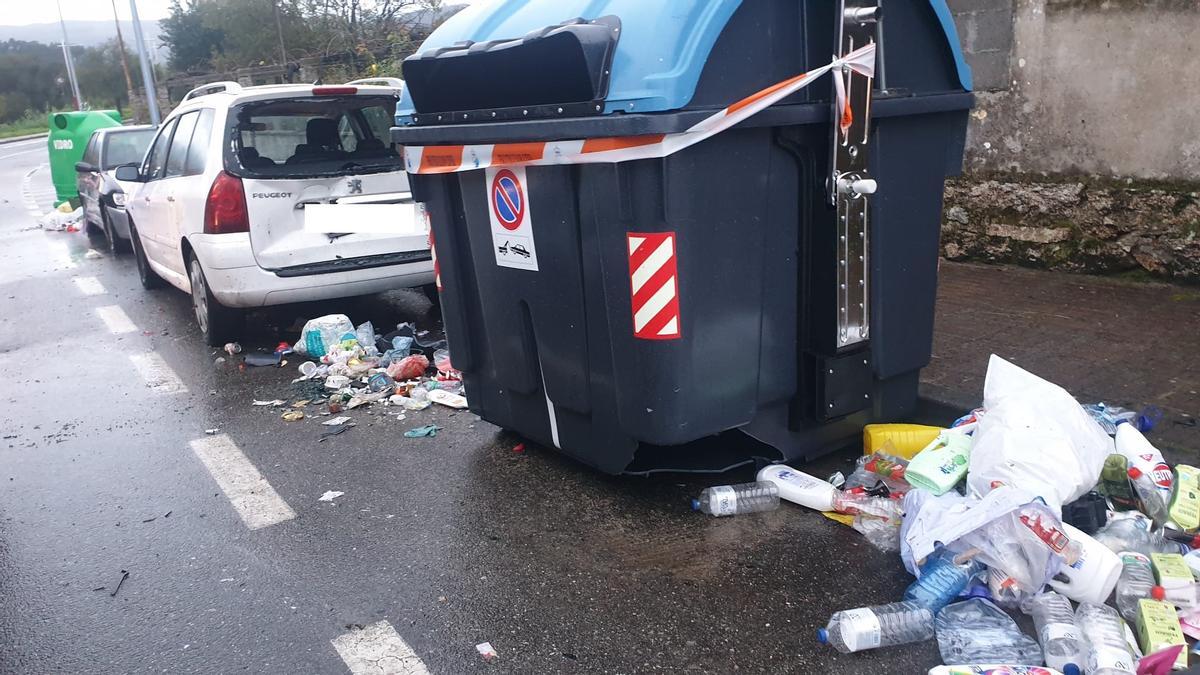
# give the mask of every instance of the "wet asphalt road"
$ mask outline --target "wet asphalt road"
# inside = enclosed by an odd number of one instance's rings
[[[0,304],[0,392],[0,670],[7,672],[170,672],[345,673],[348,667],[330,641],[360,626],[386,620],[432,672],[611,673],[672,672],[919,673],[939,662],[934,642],[845,657],[815,643],[814,632],[834,610],[896,600],[908,580],[896,556],[880,554],[849,529],[788,504],[769,514],[715,520],[689,511],[688,499],[716,479],[701,477],[607,477],[536,446],[514,453],[518,440],[466,412],[412,411],[402,421],[387,407],[349,412],[357,427],[319,444],[320,417],[284,423],[279,408],[251,407],[252,399],[307,399],[289,383],[295,370],[213,365],[218,354],[199,339],[186,295],[175,290],[142,291],[129,256],[88,258],[100,239],[36,229],[20,194],[25,175],[45,161],[37,143],[0,146]],[[251,531],[188,444],[214,428],[231,439],[294,512],[296,518]],[[406,318],[430,322],[428,302],[414,293],[280,310],[251,316],[258,327],[243,344],[249,349],[296,338],[291,321],[333,309],[384,326]],[[187,390],[148,386],[129,357],[157,353]],[[119,305],[137,330],[114,335],[95,311]],[[445,427],[435,438],[405,439],[403,430],[432,422]],[[28,182],[45,206],[48,171],[41,167]],[[473,646],[490,640],[500,658],[485,664]],[[823,461],[817,473],[850,466],[850,453]],[[104,292],[86,296],[76,280],[94,276]],[[327,489],[346,492],[331,503],[317,500]],[[752,477],[747,469],[719,479],[734,482]],[[112,597],[122,570],[130,576]]]

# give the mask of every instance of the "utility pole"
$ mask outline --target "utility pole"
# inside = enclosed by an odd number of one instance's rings
[[[277,28],[281,58],[280,65],[284,67],[286,74],[287,60],[287,56],[285,46],[279,9],[277,0],[269,0],[272,5],[275,20]]]
[[[117,0],[111,0],[116,28],[118,47],[125,80],[127,88],[127,95],[130,105],[134,122],[138,121],[139,117],[137,109],[134,103],[134,89],[120,26],[120,22],[115,2]]]
[[[160,124],[161,119],[158,107],[153,74],[137,9],[136,0],[130,0],[131,16],[133,23],[134,34],[142,73],[143,84],[145,88],[148,110],[151,122],[156,126]]]
[[[83,104],[76,76],[66,28],[61,9],[61,2],[56,1],[60,18],[60,25],[63,35],[62,47],[64,56],[65,65],[68,77],[72,90],[76,110],[82,110]]]

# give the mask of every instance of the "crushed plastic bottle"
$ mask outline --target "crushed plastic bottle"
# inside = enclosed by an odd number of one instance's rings
[[[817,630],[818,642],[832,646],[841,653],[848,653],[883,647],[912,643],[934,638],[934,616],[929,609],[913,602],[898,602],[891,604],[840,611],[832,615],[827,626]]]
[[[1084,641],[1086,652],[1086,660],[1084,671],[1088,675],[1135,675],[1136,660],[1129,648],[1125,638],[1125,629],[1120,616],[1116,610],[1106,606],[1087,603],[1081,603],[1076,612],[1076,624]]]
[[[1128,469],[1128,476],[1139,498],[1143,512],[1152,519],[1154,523],[1161,526],[1167,523],[1170,519],[1167,502],[1163,497],[1157,484],[1151,476],[1135,466]]]
[[[984,568],[981,564],[972,559],[957,561],[953,552],[943,549],[929,557],[920,568],[920,577],[907,588],[902,599],[906,601],[916,602],[936,612],[949,604],[963,592],[971,582]]]
[[[774,510],[779,506],[779,491],[774,483],[763,481],[751,483],[704,488],[697,499],[692,499],[692,508],[707,514],[718,516],[736,515]]]
[[[1003,610],[990,601],[977,598],[949,605],[937,613],[935,623],[937,640],[943,663],[950,665],[978,663],[1015,663],[1033,665],[1041,665],[1043,661],[1042,650],[1037,641],[1023,634],[1013,619]]]
[[[1052,591],[1048,591],[1034,597],[1030,602],[1030,610],[1042,649],[1046,665],[1064,672],[1073,668],[1077,674],[1084,661],[1084,646],[1075,623],[1075,616],[1070,600],[1064,596]]]
[[[1093,538],[1114,552],[1135,551],[1147,556],[1153,553],[1173,553],[1186,552],[1188,544],[1170,539],[1164,535],[1162,530],[1152,531],[1150,519],[1139,512],[1129,512],[1112,517],[1108,524],[1096,533]]]
[[[1119,554],[1122,562],[1122,570],[1116,586],[1116,605],[1122,617],[1132,624],[1136,624],[1139,600],[1148,599],[1163,592],[1161,587],[1156,587],[1151,560],[1145,555],[1132,551],[1124,551]]]
[[[1108,405],[1101,402],[1094,404],[1087,404],[1082,406],[1110,436],[1115,435],[1117,427],[1122,424],[1127,423],[1133,426],[1143,433],[1151,431],[1161,419],[1162,411],[1154,406],[1148,406],[1138,413],[1122,407]]]

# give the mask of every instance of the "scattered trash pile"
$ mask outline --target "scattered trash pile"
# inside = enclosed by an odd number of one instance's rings
[[[983,672],[1108,675],[1163,673],[1188,667],[1187,637],[1200,639],[1200,543],[1200,469],[1182,464],[1171,468],[1145,436],[1162,415],[1150,410],[1140,414],[1102,404],[1081,406],[1067,391],[992,355],[986,379],[983,406],[944,429],[914,425],[869,425],[864,432],[864,454],[850,477],[833,476],[828,482],[780,464],[764,467],[755,483],[707,488],[693,502],[693,509],[719,516],[775,509],[782,498],[850,525],[878,549],[898,553],[914,580],[898,603],[836,612],[817,639],[844,653],[936,639],[944,665],[930,671],[931,675]],[[1031,615],[1038,639],[1024,635],[1008,611]]]
[[[39,227],[45,230],[53,231],[79,232],[83,221],[83,212],[82,207],[73,209],[68,201],[64,201],[53,210],[41,216],[38,222]]]
[[[355,327],[346,315],[323,316],[309,321],[303,327],[300,338],[293,346],[282,342],[273,354],[257,353],[245,355],[244,364],[255,366],[282,366],[287,364],[285,356],[293,354],[309,359],[298,364],[299,375],[292,384],[314,383],[304,390],[312,395],[294,403],[280,416],[286,421],[299,421],[306,417],[305,406],[324,406],[323,415],[339,415],[321,423],[332,428],[324,433],[322,439],[341,433],[353,425],[350,418],[339,414],[367,405],[398,406],[404,411],[420,411],[436,404],[459,410],[467,408],[461,373],[453,368],[445,340],[426,340],[428,333],[418,332],[412,323],[402,323],[385,335],[378,335],[369,321]],[[404,435],[411,438],[434,436],[440,427],[426,424],[407,431]],[[278,400],[254,401],[252,405],[283,406],[287,401]],[[224,348],[230,356],[241,352],[241,346],[233,342]]]

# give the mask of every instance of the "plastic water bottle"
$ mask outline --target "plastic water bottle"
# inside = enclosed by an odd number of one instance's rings
[[[934,638],[934,614],[926,607],[914,602],[899,602],[885,605],[841,611],[833,614],[825,628],[818,629],[817,635],[819,643],[831,645],[842,654],[927,640]]]
[[[1169,521],[1168,502],[1163,497],[1158,485],[1152,477],[1137,467],[1131,467],[1128,471],[1128,475],[1141,503],[1143,512],[1152,519],[1154,523],[1161,526]]]
[[[1164,504],[1169,502],[1173,487],[1174,477],[1169,465],[1165,461],[1160,451],[1151,444],[1140,431],[1130,424],[1118,424],[1115,436],[1115,446],[1117,451],[1128,459],[1130,467],[1137,468],[1143,473],[1148,475],[1159,491],[1161,500]]]
[[[926,607],[935,613],[947,605],[960,595],[976,575],[983,570],[983,566],[973,560],[960,563],[955,563],[954,554],[944,550],[929,558],[920,569],[921,576],[910,585],[904,594],[903,600],[914,602]]]
[[[1116,586],[1116,604],[1121,616],[1130,623],[1136,625],[1138,612],[1138,601],[1142,599],[1150,599],[1156,594],[1162,594],[1162,587],[1156,587],[1152,564],[1149,558],[1143,554],[1131,551],[1120,552],[1122,570]]]
[[[777,486],[773,483],[765,481],[705,488],[696,499],[692,499],[692,509],[716,516],[724,516],[775,510],[779,504],[779,494]]]
[[[1070,600],[1052,590],[1033,597],[1029,604],[1039,641],[1042,647],[1046,665],[1066,673],[1072,670],[1077,674],[1083,664],[1084,647],[1075,623],[1075,616]]]
[[[1117,611],[1107,606],[1087,603],[1081,603],[1076,612],[1076,624],[1084,641],[1087,651],[1084,671],[1089,675],[1134,675],[1136,660],[1126,643],[1124,626]]]

